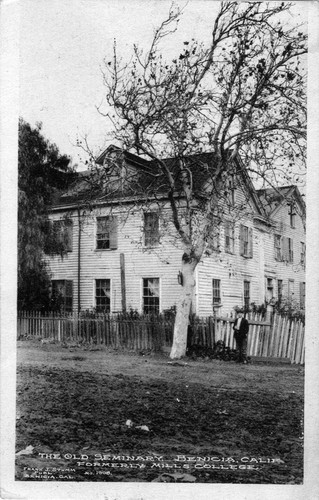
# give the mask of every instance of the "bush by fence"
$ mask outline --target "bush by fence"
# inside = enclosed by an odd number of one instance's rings
[[[59,342],[71,342],[96,344],[119,348],[124,348],[134,350],[150,350],[159,351],[172,345],[174,322],[174,317],[167,318],[161,315],[155,317],[141,316],[132,317],[124,314],[112,315],[96,314],[84,315],[73,313],[43,313],[31,311],[23,311],[18,313],[18,338],[30,335],[40,338],[49,338]],[[248,356],[277,357],[289,358],[292,363],[304,364],[304,324],[300,320],[296,321],[274,314],[271,323],[266,321],[261,314],[250,313],[248,318],[250,326],[249,330],[247,352]],[[188,345],[197,345],[212,349],[217,341],[222,340],[228,348],[235,349],[235,343],[232,326],[235,318],[228,316],[223,317],[193,318],[190,323],[188,335]]]

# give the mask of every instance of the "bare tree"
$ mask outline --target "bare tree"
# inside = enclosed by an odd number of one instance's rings
[[[134,45],[130,60],[124,62],[119,56],[115,42],[112,60],[104,60],[103,76],[106,89],[106,101],[111,111],[105,114],[112,123],[113,136],[124,150],[134,152],[149,160],[149,168],[142,169],[150,181],[144,187],[145,200],[157,200],[162,192],[166,192],[177,241],[183,251],[181,266],[183,281],[177,309],[171,358],[179,358],[185,354],[188,321],[194,286],[194,271],[207,249],[209,237],[228,211],[234,219],[243,208],[229,202],[234,184],[242,179],[259,181],[259,186],[276,186],[291,180],[297,168],[301,176],[305,163],[306,130],[305,73],[306,36],[301,26],[284,25],[293,4],[241,3],[220,3],[220,8],[212,27],[211,41],[208,47],[192,39],[185,41],[176,58],[167,62],[162,52],[163,43],[175,32],[182,11],[172,6],[167,17],[156,31],[148,52]],[[110,179],[112,160],[108,160],[105,172]],[[207,156],[207,152],[212,152],[214,157]]]

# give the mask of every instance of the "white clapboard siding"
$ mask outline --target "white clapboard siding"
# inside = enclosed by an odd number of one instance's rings
[[[164,310],[176,305],[180,289],[177,278],[181,262],[182,250],[175,247],[169,240],[169,236],[163,234],[160,245],[150,250],[143,247],[143,208],[130,214],[127,209],[117,207],[112,211],[118,218],[118,244],[116,249],[108,250],[96,250],[96,216],[109,215],[111,211],[106,207],[91,213],[82,220],[81,231],[80,301],[82,310],[95,307],[95,279],[111,279],[111,311],[117,312],[122,310],[121,268],[120,263],[122,253],[125,260],[126,307],[142,311],[142,278],[155,277],[160,279],[160,309]],[[294,279],[294,298],[299,300],[300,283],[305,281],[303,266],[297,265],[300,258],[301,242],[306,240],[301,218],[296,214],[296,229],[290,228],[287,205],[276,214],[277,219],[283,222],[284,234],[294,239],[294,264],[277,262],[274,257],[274,231],[261,222],[248,217],[246,221],[241,221],[252,230],[253,253],[251,258],[240,256],[240,225],[236,223],[234,251],[233,255],[224,251],[224,227],[220,228],[220,252],[215,252],[203,258],[196,271],[196,282],[194,312],[203,317],[209,316],[213,313],[212,296],[212,279],[219,279],[221,283],[221,299],[222,307],[217,313],[222,314],[230,314],[235,306],[243,306],[244,302],[243,289],[245,280],[250,282],[250,301],[260,305],[264,300],[266,291],[265,282],[267,277],[273,278],[275,298],[277,291],[277,279],[283,279],[285,293],[289,279]],[[79,232],[77,211],[69,211],[73,221],[73,250],[62,259],[58,256],[47,257],[50,267],[53,279],[73,280],[74,307],[77,308],[78,296],[78,250]],[[269,339],[268,349],[277,350],[277,338]],[[241,191],[236,191],[236,203],[246,200]],[[52,213],[52,219],[61,218],[63,212]],[[165,212],[169,220],[169,211]]]
[[[272,229],[269,233],[264,235],[265,263],[265,274],[266,276],[275,278],[275,297],[277,297],[277,279],[283,280],[283,293],[286,297],[288,293],[288,280],[294,280],[294,289],[293,300],[300,303],[300,283],[305,281],[305,268],[300,264],[301,252],[301,242],[305,243],[306,239],[305,231],[302,220],[297,212],[295,219],[295,228],[291,228],[289,219],[288,206],[284,204],[276,213],[275,218],[278,223],[276,229]],[[293,252],[294,254],[293,263],[281,262],[275,260],[274,240],[274,234],[280,234],[293,240]]]

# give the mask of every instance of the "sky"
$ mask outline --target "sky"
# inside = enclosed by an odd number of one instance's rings
[[[77,135],[87,135],[92,148],[97,149],[104,143],[105,133],[107,126],[106,119],[99,114],[96,107],[102,103],[105,90],[102,80],[101,67],[104,58],[112,54],[113,42],[116,38],[118,48],[125,57],[130,53],[133,43],[137,43],[141,46],[147,46],[152,37],[154,30],[167,14],[171,2],[164,1],[88,0],[70,0],[66,2],[57,1],[25,0],[21,6],[20,33],[20,116],[33,125],[37,122],[43,122],[43,133],[48,139],[57,144],[61,152],[72,156],[74,162],[78,162],[78,156],[84,156],[75,145]],[[205,38],[209,37],[211,25],[218,3],[213,2],[191,1],[185,9],[178,36],[174,38],[181,43],[185,36]]]
[[[163,0],[69,0],[65,2],[61,0],[23,0],[20,6],[20,83],[19,114],[33,126],[38,122],[43,122],[42,132],[47,138],[58,145],[60,152],[71,156],[74,164],[80,164],[83,153],[75,145],[77,137],[87,135],[90,146],[95,152],[99,151],[104,145],[108,125],[105,118],[100,115],[96,108],[102,103],[105,91],[102,78],[101,67],[104,57],[108,58],[112,54],[113,40],[116,39],[119,51],[126,57],[130,54],[133,44],[137,43],[142,47],[147,47],[155,29],[167,15],[171,2]],[[190,0],[179,4],[184,10],[177,32],[172,39],[172,50],[186,39],[194,38],[205,42],[209,40],[213,21],[220,2],[208,0]],[[307,2],[297,2],[294,13],[304,22],[307,10]]]

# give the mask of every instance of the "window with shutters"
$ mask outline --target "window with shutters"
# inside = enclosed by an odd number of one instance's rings
[[[101,217],[97,217],[96,240],[96,250],[104,250],[111,249],[109,250],[117,249],[117,218],[113,216],[114,217],[108,216]]]
[[[46,241],[44,249],[45,253],[53,255],[58,254],[62,255],[66,252],[72,252],[73,248],[73,223],[71,219],[65,219],[61,219],[47,222],[50,235],[48,241]]]
[[[281,235],[277,234],[275,234],[274,237],[274,246],[275,256],[275,260],[280,261],[282,261],[282,239]]]
[[[52,280],[51,285],[52,283],[52,297],[56,300],[61,302],[61,306],[63,310],[68,312],[72,312],[73,308],[73,280]]]
[[[224,228],[225,240],[225,252],[230,253],[234,253],[234,224],[226,220]]]
[[[253,237],[252,229],[244,225],[240,225],[240,253],[243,257],[252,258],[253,256],[253,240],[252,235]]]
[[[246,281],[245,279],[244,284],[244,306],[247,311],[249,309],[250,301],[251,303],[250,296],[250,281]]]
[[[212,292],[213,306],[215,305],[219,305],[221,302],[221,280],[219,279],[213,279],[212,282]]]
[[[287,237],[282,237],[282,260],[287,262],[292,263],[293,261],[294,256],[293,255],[293,241],[291,238]]]
[[[145,212],[144,215],[144,243],[145,247],[153,247],[159,244],[159,218],[158,213],[154,212]]]
[[[160,303],[159,282],[159,278],[143,278],[143,312],[146,314],[158,314],[160,310]]]
[[[300,305],[301,309],[305,309],[305,282],[300,282]]]
[[[100,312],[111,313],[111,299],[110,301],[111,293],[111,284],[110,279],[95,279],[95,302],[96,310]]]

